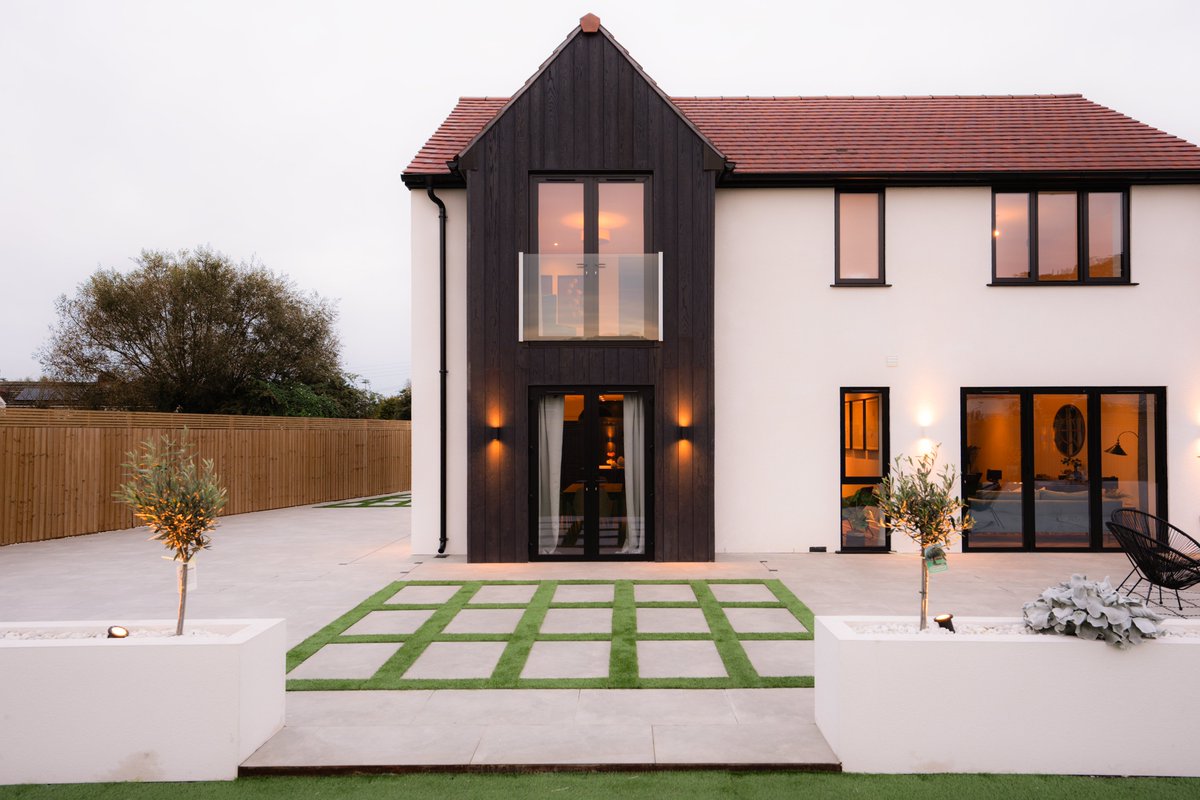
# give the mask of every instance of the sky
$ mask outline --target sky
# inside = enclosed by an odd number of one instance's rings
[[[0,0],[0,377],[12,379],[41,374],[34,352],[48,337],[57,296],[70,293],[98,267],[129,270],[140,250],[211,247],[239,261],[253,258],[307,290],[338,301],[344,367],[389,394],[408,380],[413,347],[436,347],[438,342],[410,340],[410,195],[399,179],[403,168],[461,96],[507,96],[520,87],[585,14],[591,10],[667,93],[675,95],[843,95],[1083,93],[1088,98],[1196,143],[1200,135],[1200,2],[919,2],[678,2],[607,0],[531,2],[423,2],[341,1],[232,2]]]

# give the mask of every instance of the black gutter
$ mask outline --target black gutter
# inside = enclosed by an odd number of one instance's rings
[[[427,181],[426,188],[428,196],[439,208],[439,301],[440,393],[440,533],[439,545],[436,558],[445,558],[448,539],[447,528],[447,349],[447,325],[446,318],[447,288],[446,243],[447,221],[446,207],[443,201],[435,195],[432,181]]]

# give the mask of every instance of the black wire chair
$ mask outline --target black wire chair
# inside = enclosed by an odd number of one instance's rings
[[[1200,559],[1200,542],[1190,536],[1166,520],[1134,508],[1122,508],[1111,513],[1110,520],[1160,542],[1194,559]]]
[[[1117,590],[1121,591],[1133,576],[1137,575],[1137,581],[1126,591],[1133,595],[1142,582],[1146,582],[1145,596],[1146,602],[1155,602],[1152,597],[1153,588],[1158,588],[1158,605],[1182,616],[1185,601],[1179,593],[1200,584],[1200,560],[1193,554],[1182,552],[1161,539],[1149,536],[1117,521],[1109,521],[1107,526],[1132,563],[1133,569]],[[1168,608],[1163,602],[1163,589],[1174,592],[1179,612]],[[1188,607],[1195,607],[1194,603],[1186,600]],[[1183,534],[1188,541],[1196,542]],[[1121,512],[1114,512],[1114,518]]]

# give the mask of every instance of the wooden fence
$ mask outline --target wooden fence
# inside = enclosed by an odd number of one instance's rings
[[[156,413],[103,412],[8,408],[0,411],[0,545],[44,540],[135,526],[131,512],[112,498],[123,478],[126,455],[141,443],[163,434],[178,435],[185,426],[200,456],[211,460],[229,495],[225,515],[403,491],[411,489],[411,423],[407,421],[357,420]]]

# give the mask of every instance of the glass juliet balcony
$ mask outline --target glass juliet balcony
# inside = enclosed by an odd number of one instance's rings
[[[662,253],[638,254],[521,254],[519,258],[519,333],[521,341],[554,340],[662,340]]]

